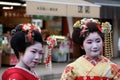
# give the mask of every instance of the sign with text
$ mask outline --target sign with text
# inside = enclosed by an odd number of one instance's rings
[[[76,5],[68,5],[67,10],[67,16],[81,17],[94,17],[99,18],[100,16],[100,7],[92,6]]]
[[[6,18],[27,18],[28,16],[28,18],[32,16],[29,16],[25,15],[25,9],[15,9],[13,10],[4,10],[3,12],[3,16]]]
[[[37,2],[27,1],[27,5],[26,9],[27,15],[48,15],[57,16],[61,16],[76,17],[94,17],[99,18],[100,16],[100,7],[98,6],[90,6],[79,4],[81,5],[77,5],[73,4],[75,5],[67,4],[56,4],[58,3],[54,4],[56,3],[41,2]]]
[[[49,3],[41,2],[29,2],[31,1],[27,2],[27,4],[26,11],[28,15],[48,15],[61,16],[66,16],[66,5],[58,4]]]

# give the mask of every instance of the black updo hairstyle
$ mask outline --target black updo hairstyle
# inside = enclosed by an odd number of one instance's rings
[[[23,32],[22,29],[23,24],[19,24],[21,25],[16,26],[16,28],[12,30],[12,37],[10,42],[11,46],[15,53],[18,59],[19,59],[19,53],[17,52],[23,52],[23,54],[28,46],[29,48],[29,46],[34,44],[36,42],[41,42],[39,43],[43,44],[43,41],[42,36],[40,32],[36,30],[32,30],[32,33],[35,34],[31,37],[33,37],[33,40],[30,42],[26,41],[26,37],[27,33]]]
[[[97,32],[99,34],[103,41],[104,41],[104,34],[99,30],[98,25],[100,28],[100,25],[94,22],[89,22],[85,24],[87,27],[87,31],[84,32],[84,36],[81,32],[82,30],[83,29],[78,27],[74,28],[72,35],[72,38],[73,42],[80,45],[81,46],[83,46],[83,42],[87,36],[91,33]]]

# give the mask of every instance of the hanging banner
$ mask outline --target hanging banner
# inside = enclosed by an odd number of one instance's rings
[[[46,15],[51,16],[49,15],[56,16],[61,16],[76,17],[92,17],[99,18],[100,16],[100,6],[93,5],[92,3],[92,5],[85,3],[87,4],[83,3],[85,4],[79,3],[75,4],[69,3],[67,5],[67,1],[66,3],[62,3],[56,2],[57,3],[53,2],[55,3],[49,2],[48,2],[40,1],[42,2],[38,1],[40,2],[30,1],[25,2],[27,3],[26,11],[27,15]]]

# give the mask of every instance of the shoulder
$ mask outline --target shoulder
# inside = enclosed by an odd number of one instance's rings
[[[22,76],[23,72],[22,74],[18,72],[19,70],[17,68],[11,67],[13,68],[9,68],[4,71],[2,75],[2,80],[13,80],[11,79],[20,80],[24,80],[23,74]]]
[[[113,62],[105,57],[104,56],[104,60],[106,63],[107,61],[109,65],[110,63],[110,65],[113,70],[117,70],[115,69],[119,70],[120,69],[119,65]]]
[[[80,57],[74,61],[68,64],[67,67],[73,67],[70,69],[75,68],[76,68],[81,65],[78,65],[82,62],[83,58],[82,56]]]
[[[69,64],[74,65],[76,66],[78,64],[79,64],[84,61],[85,58],[82,56],[78,58],[73,62]]]
[[[114,70],[120,70],[120,67],[115,63],[111,62],[111,68]]]
[[[19,73],[15,73],[11,74],[8,78],[8,80],[13,80],[11,79],[18,80],[25,80],[25,77]]]

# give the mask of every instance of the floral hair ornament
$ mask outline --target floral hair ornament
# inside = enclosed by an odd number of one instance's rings
[[[25,38],[26,42],[32,42],[34,37],[34,33],[31,31],[35,30],[40,32],[38,28],[33,25],[34,24],[26,23],[28,24],[23,24],[22,27],[22,31],[26,33],[26,34]]]
[[[75,28],[79,27],[80,28],[81,27],[81,23],[79,19],[78,21],[75,22],[73,26],[73,28]]]
[[[102,23],[101,27],[102,25],[102,32],[105,33],[107,32],[108,34],[111,30],[111,26],[112,26],[109,22],[106,22]]]
[[[33,24],[27,23],[28,24],[23,24],[22,29],[22,31],[26,32],[30,30],[32,31],[33,30],[39,31],[40,33],[40,28],[39,27],[35,27]]]
[[[52,51],[53,47],[57,45],[57,41],[55,36],[53,35],[48,37],[47,38],[48,50],[47,56],[45,61],[46,67],[47,69],[48,67],[51,71],[52,67],[52,54],[51,49]]]
[[[53,35],[48,37],[47,38],[47,43],[49,46],[49,48],[52,48],[57,45],[56,37]]]
[[[102,32],[101,25],[100,27],[100,23],[97,19],[89,18],[91,19],[83,18],[82,20],[78,20],[73,26],[73,28],[77,28],[77,27],[81,29],[82,29],[81,33],[84,37],[84,34],[87,30],[88,32],[88,29],[86,25],[87,23],[92,22],[96,23],[97,27],[99,30],[100,31]]]

